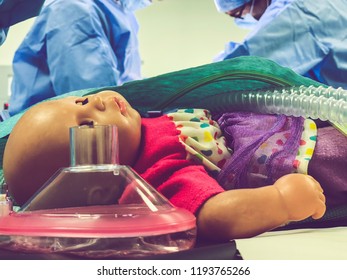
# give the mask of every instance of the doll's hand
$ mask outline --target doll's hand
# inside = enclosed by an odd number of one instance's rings
[[[323,190],[318,182],[312,177],[307,175],[299,174],[290,174],[282,177],[276,181],[274,185],[278,190],[283,200],[284,206],[287,211],[288,215],[288,221],[297,221],[302,220],[311,216],[312,218],[317,219],[321,218],[324,214],[326,209],[325,201],[325,197],[323,193]]]

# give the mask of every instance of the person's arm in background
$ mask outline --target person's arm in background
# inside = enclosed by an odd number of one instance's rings
[[[125,67],[119,56],[129,55],[125,52],[129,38],[127,38],[133,36],[129,30],[125,31],[123,26],[128,26],[131,20],[132,14],[127,15],[119,8],[107,12],[107,5],[116,5],[112,2],[99,6],[93,1],[56,1],[52,6],[47,8],[45,12],[53,14],[48,17],[47,28],[47,57],[49,70],[54,91],[59,95],[60,94],[78,89],[118,85],[122,83],[121,74]],[[116,23],[108,17],[112,16]]]
[[[326,83],[335,87],[346,85],[347,68],[345,70],[342,62],[347,60],[347,55],[342,56],[344,46],[346,45],[346,40],[343,26],[347,25],[347,16],[343,14],[345,2],[338,0],[333,2],[325,1],[321,3],[313,0],[296,0],[271,21],[265,24],[250,33],[242,44],[236,48],[233,52],[228,54],[225,59],[246,55],[265,57],[274,61],[285,67],[289,67],[299,74],[310,76],[308,72],[314,69],[316,74],[316,79],[321,82]],[[265,13],[258,23],[261,23],[267,19]],[[319,70],[315,69],[317,66]]]
[[[271,1],[271,4],[268,6],[260,20],[259,20],[251,25],[246,27],[239,27],[242,29],[248,30],[248,34],[244,40],[246,41],[255,34],[256,34],[275,18],[292,2],[296,0],[278,0],[276,1]],[[225,49],[217,55],[214,59],[214,61],[219,61],[233,57],[233,53],[239,45],[241,48],[244,42],[235,42],[231,41],[225,44]],[[246,49],[244,55],[249,55]],[[236,19],[232,17],[229,19],[236,21]],[[238,53],[238,56],[243,54]]]

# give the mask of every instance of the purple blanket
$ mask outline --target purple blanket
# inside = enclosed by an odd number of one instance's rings
[[[225,165],[219,175],[218,180],[226,189],[258,187],[273,184],[279,177],[296,171],[293,165],[300,143],[304,119],[300,117],[290,117],[282,115],[265,115],[246,112],[233,112],[224,114],[217,120],[228,142],[229,147],[235,152]],[[318,129],[318,138],[313,157],[310,162],[308,173],[318,180],[323,187],[327,200],[327,206],[331,207],[347,203],[347,138],[331,126]]]

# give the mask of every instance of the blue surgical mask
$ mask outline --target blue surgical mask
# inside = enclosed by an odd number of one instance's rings
[[[254,5],[255,1],[253,0],[252,0],[251,9],[250,7],[250,12],[241,18],[235,18],[234,22],[238,27],[246,29],[253,29],[258,22],[258,20],[254,18],[252,14],[253,14]]]
[[[242,18],[235,18],[234,22],[238,27],[251,30],[252,29],[253,29],[258,22],[258,20],[254,18],[251,14],[252,13],[248,13]]]
[[[124,11],[129,12],[135,12],[135,11],[146,7],[152,4],[152,1],[150,0],[119,0],[121,3]]]

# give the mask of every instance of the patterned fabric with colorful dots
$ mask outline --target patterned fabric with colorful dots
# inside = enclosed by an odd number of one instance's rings
[[[232,112],[228,113],[224,113],[217,121],[227,140],[228,145],[233,151],[233,155],[226,163],[218,175],[218,181],[225,189],[259,187],[266,185],[273,184],[277,179],[286,174],[295,173],[302,173],[307,174],[308,166],[309,162],[312,157],[316,143],[317,131],[314,121],[292,116],[262,114],[247,112]]]
[[[218,173],[224,165],[226,161],[230,158],[232,153],[226,144],[226,140],[222,133],[218,124],[212,119],[209,111],[202,109],[180,109],[168,114],[168,117],[175,123],[176,127],[180,132],[179,139],[185,147],[187,152],[187,158],[190,160],[196,161],[205,166],[207,170]]]
[[[317,127],[315,122],[310,119],[306,119],[304,123],[303,129],[302,136],[300,140],[300,145],[298,151],[298,153],[293,163],[293,167],[297,170],[298,173],[307,174],[308,174],[308,166],[309,162],[312,158],[317,139]]]

